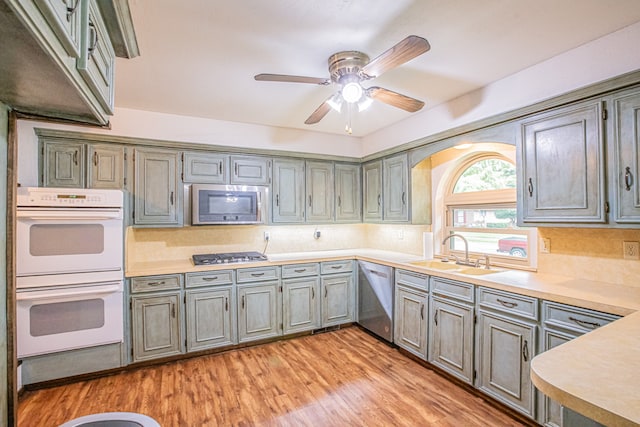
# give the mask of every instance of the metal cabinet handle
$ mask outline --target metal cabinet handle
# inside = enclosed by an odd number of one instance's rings
[[[633,183],[633,177],[631,173],[630,167],[626,167],[625,170],[624,180],[625,186],[625,190],[630,191],[632,183]]]
[[[157,281],[153,282],[148,282],[147,285],[150,286],[155,286],[164,285],[165,283],[165,281]]]
[[[519,305],[515,302],[505,301],[498,298],[497,301],[498,302],[504,306],[509,308],[513,308]]]
[[[205,281],[214,281],[218,279],[218,276],[213,276],[215,277],[203,277],[202,280]]]
[[[78,150],[75,150],[73,156],[73,161],[75,165],[78,165]]]
[[[93,162],[96,167],[98,164],[98,157],[97,152],[94,152],[93,158]]]
[[[526,363],[528,361],[529,357],[528,343],[527,340],[524,340],[524,342],[522,352],[523,359]]]
[[[309,195],[308,198],[308,204],[310,208],[312,205],[312,195]]]
[[[245,307],[245,296],[243,295],[241,299],[241,308],[244,309]]]
[[[170,193],[170,204],[173,205],[174,203],[174,193],[172,190]]]
[[[337,201],[338,208],[339,207],[341,207],[341,196],[338,196]]]
[[[324,290],[324,298],[327,298],[327,287],[325,287]]]
[[[434,315],[434,322],[437,327],[438,323],[438,312],[437,309]]]
[[[222,159],[218,164],[218,173],[222,174]]]
[[[228,300],[227,296],[226,298],[225,296],[225,311],[229,311]]]
[[[234,168],[234,175],[237,177],[239,173],[239,167],[238,163],[235,163]]]
[[[302,273],[306,271],[306,268],[302,268],[304,269],[295,269],[294,272],[298,273]]]
[[[420,313],[421,319],[424,320],[424,304],[425,303],[421,304],[421,308]]]
[[[379,194],[377,198],[377,203],[379,207],[381,204],[381,195]]]
[[[90,22],[89,21],[90,40],[92,40],[90,47],[89,46],[88,51],[89,57],[91,57],[92,56],[98,44],[99,40],[99,35],[95,27],[94,23]]]
[[[251,276],[254,277],[259,277],[264,276],[265,273],[263,272],[259,273],[251,273]]]
[[[312,299],[315,299],[315,290],[316,289],[312,288],[311,287]]]
[[[279,206],[279,194],[276,194],[276,206]]]
[[[528,181],[528,188],[529,196],[532,197],[533,193],[533,185],[532,178],[529,178]]]
[[[570,316],[569,319],[570,320],[582,326],[588,327],[589,328],[594,329],[598,328],[602,326],[600,323],[587,321]]]
[[[342,265],[335,265],[330,267],[332,268],[330,269],[341,269],[342,267]]]
[[[403,205],[406,205],[406,194],[403,190],[401,197],[401,200]]]
[[[176,318],[176,316],[175,303],[171,303],[171,316],[174,318]]]
[[[67,21],[70,22],[71,20],[71,18],[75,12],[79,4],[80,0],[76,0],[73,6],[74,7],[71,7],[67,6],[66,11],[67,12],[66,17]]]

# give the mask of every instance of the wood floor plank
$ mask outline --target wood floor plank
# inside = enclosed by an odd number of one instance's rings
[[[367,334],[355,326],[323,334],[303,337],[155,366],[141,368],[102,378],[24,393],[19,402],[18,419],[20,427],[56,426],[71,419],[98,412],[117,411],[143,413],[157,420],[163,427],[184,426],[419,426],[519,426],[523,425],[478,397]]]

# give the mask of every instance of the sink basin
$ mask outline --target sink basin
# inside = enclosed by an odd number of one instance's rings
[[[501,271],[502,270],[498,270],[486,269],[482,267],[478,268],[473,267],[469,267],[467,268],[461,269],[455,272],[458,273],[469,275],[484,275],[497,273]]]
[[[427,268],[438,270],[459,270],[462,266],[452,263],[444,262],[436,260],[425,260],[421,261],[410,262],[410,264]]]

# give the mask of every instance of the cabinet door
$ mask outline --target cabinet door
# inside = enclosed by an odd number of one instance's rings
[[[314,222],[329,222],[333,221],[334,215],[334,179],[333,164],[329,162],[308,162],[306,164],[306,195],[307,199],[306,214],[307,221]]]
[[[271,175],[270,170],[271,164],[271,160],[265,158],[249,156],[231,156],[231,184],[256,185],[268,185],[271,181]]]
[[[180,224],[180,209],[178,209],[180,194],[177,190],[178,186],[177,166],[180,162],[177,152],[154,150],[136,149],[134,156],[135,168],[135,177],[134,190],[135,198],[134,225],[169,225],[176,226]]]
[[[594,101],[589,103],[559,109],[539,116],[522,124],[523,145],[520,149],[523,159],[519,185],[521,202],[522,222],[569,223],[604,223],[606,219],[604,208],[604,190],[603,143],[601,119],[602,110],[600,102]]]
[[[297,223],[304,222],[305,207],[304,206],[304,161],[300,160],[292,160],[274,159],[273,182],[273,212],[272,221],[275,223]]]
[[[194,351],[234,344],[233,335],[233,322],[232,310],[233,304],[231,287],[220,287],[201,291],[186,291],[186,321],[187,351]]]
[[[353,317],[355,301],[353,275],[333,275],[331,276],[323,276],[321,280],[322,284],[322,327],[351,322],[355,319]]]
[[[125,148],[117,145],[90,145],[88,148],[88,179],[87,188],[124,189],[125,181]]]
[[[547,396],[540,393],[542,400],[541,413],[541,421],[544,426],[551,427],[558,427],[562,426],[562,406],[558,403]],[[558,346],[569,341],[576,337],[561,332],[545,329],[543,331],[543,351],[546,351]]]
[[[335,216],[336,222],[357,222],[361,221],[361,201],[362,199],[360,165],[341,164],[337,163],[335,167]]]
[[[228,156],[221,154],[213,154],[193,152],[185,152],[183,155],[183,181],[189,183],[205,183],[224,184],[228,183],[228,167],[227,169]]]
[[[636,89],[614,97],[612,104],[613,115],[609,122],[610,128],[609,135],[613,135],[613,152],[610,157],[612,161],[610,165],[612,189],[611,193],[614,199],[614,207],[615,221],[619,223],[640,223],[640,186],[638,182],[640,169],[640,92]]]
[[[84,188],[85,184],[84,176],[85,174],[85,145],[81,143],[52,143],[44,142],[42,150],[43,157],[42,162],[43,186],[48,187],[61,187]]]
[[[151,296],[132,296],[132,300],[133,360],[138,361],[177,354],[181,353],[180,322],[180,292]]]
[[[404,154],[388,158],[383,160],[383,206],[384,210],[383,219],[386,221],[408,221],[409,176],[408,165],[408,159],[406,154]]]
[[[238,297],[238,327],[239,343],[245,342],[273,337],[281,335],[281,310],[282,304],[280,299],[279,286],[279,282],[265,282],[260,284],[239,286],[237,289]]]
[[[534,389],[530,376],[530,364],[535,352],[536,326],[497,315],[481,312],[479,316],[479,389],[517,410],[530,417],[534,418]]]
[[[428,307],[427,302],[428,298],[427,293],[402,286],[396,286],[395,292],[394,337],[394,342],[399,346],[424,359],[427,357],[427,329]]]
[[[364,221],[377,221],[382,220],[382,161],[374,161],[363,166],[363,217]]]
[[[320,306],[319,289],[320,285],[319,278],[317,276],[298,279],[292,279],[283,281],[283,322],[284,334],[304,331],[316,329],[320,327],[320,316],[319,318]]]
[[[108,114],[113,114],[114,102],[114,77],[115,55],[107,30],[95,0],[79,0],[82,10],[82,27],[80,56],[77,61],[77,69],[92,91],[99,103]]]
[[[80,57],[81,31],[81,25],[80,0],[35,0],[36,5],[45,17],[48,23],[64,47],[68,55],[74,58]]]
[[[469,384],[473,384],[473,372],[474,314],[473,307],[440,299],[432,296],[430,316],[429,335],[429,361],[456,376]]]

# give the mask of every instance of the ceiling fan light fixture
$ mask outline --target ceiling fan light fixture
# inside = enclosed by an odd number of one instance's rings
[[[349,82],[343,86],[342,91],[342,96],[345,101],[349,103],[355,103],[359,101],[362,97],[363,93],[363,89],[358,82]]]
[[[373,102],[373,99],[365,94],[358,103],[358,111],[361,112],[369,108]]]
[[[342,108],[343,101],[340,91],[326,101],[329,106],[334,110],[340,113]]]

